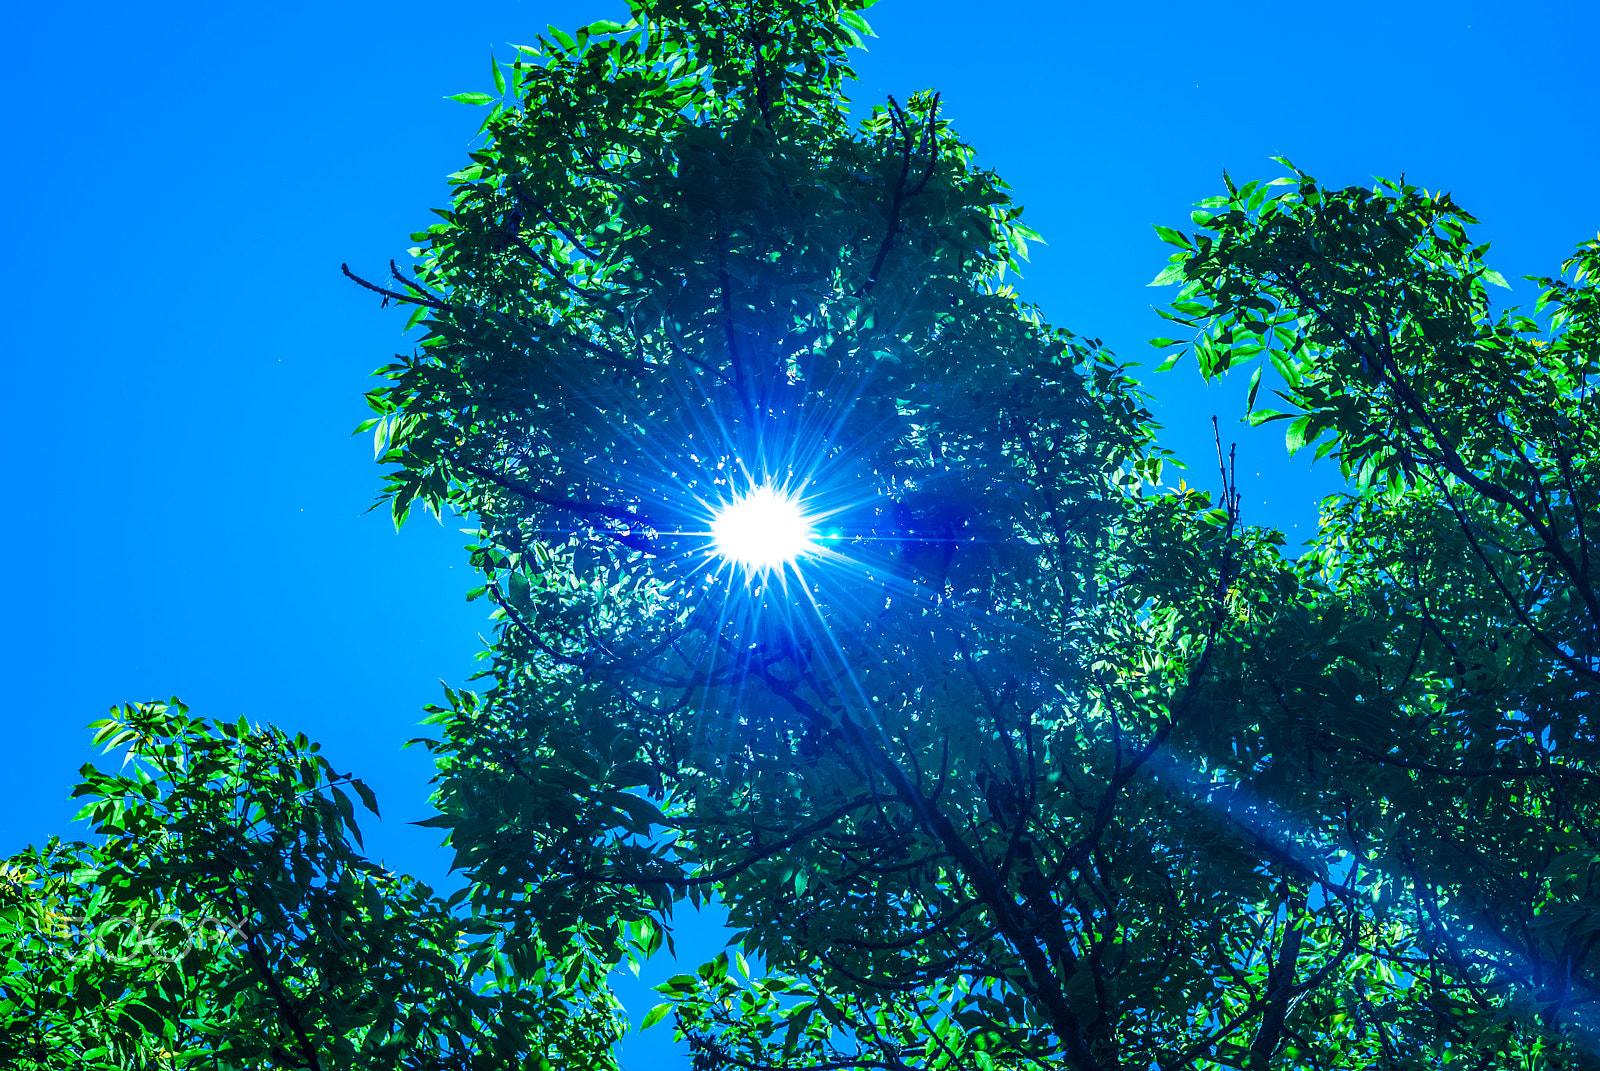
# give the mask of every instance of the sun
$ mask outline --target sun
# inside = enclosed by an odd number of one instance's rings
[[[779,570],[816,547],[814,525],[794,496],[763,484],[730,501],[715,512],[711,527],[711,534],[717,553],[752,572]]]

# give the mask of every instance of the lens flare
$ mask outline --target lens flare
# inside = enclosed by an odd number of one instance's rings
[[[816,546],[814,527],[795,497],[767,485],[760,485],[716,510],[711,527],[711,534],[717,551],[727,559],[752,571],[768,571],[779,570]]]

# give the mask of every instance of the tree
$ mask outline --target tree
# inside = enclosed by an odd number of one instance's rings
[[[1165,233],[1180,249],[1159,281],[1185,281],[1169,318],[1200,331],[1193,351],[1208,376],[1253,359],[1252,404],[1264,361],[1281,375],[1288,412],[1257,411],[1256,422],[1289,419],[1288,446],[1334,455],[1363,492],[1329,504],[1319,545],[1296,565],[1302,590],[1289,623],[1329,651],[1320,694],[1285,674],[1313,645],[1284,643],[1259,665],[1283,712],[1260,720],[1260,744],[1232,764],[1258,790],[1299,815],[1320,815],[1324,843],[1338,844],[1368,876],[1372,919],[1407,986],[1377,1037],[1386,1061],[1481,1049],[1509,1065],[1593,1066],[1597,913],[1592,865],[1596,848],[1595,687],[1600,677],[1600,600],[1592,564],[1598,487],[1594,385],[1600,366],[1600,241],[1584,242],[1562,268],[1568,279],[1543,278],[1535,312],[1549,310],[1546,329],[1515,309],[1492,316],[1485,283],[1504,285],[1465,232],[1476,221],[1449,199],[1399,182],[1329,192],[1297,169],[1276,196],[1254,183],[1199,205],[1196,237]],[[1236,739],[1255,735],[1249,714],[1224,729]]]
[[[844,122],[845,49],[864,28],[853,5],[638,4],[633,22],[553,35],[514,63],[444,220],[419,236],[420,269],[368,287],[414,307],[426,338],[370,398],[397,522],[418,502],[481,519],[472,555],[500,622],[482,695],[455,694],[437,711],[440,815],[462,867],[502,926],[630,933],[636,956],[655,950],[677,900],[718,899],[768,973],[741,983],[723,957],[663,987],[699,1067],[1264,1067],[1276,1061],[1383,1068],[1461,1061],[1582,1062],[1588,962],[1585,720],[1594,652],[1587,587],[1588,392],[1594,359],[1591,261],[1575,260],[1544,347],[1526,318],[1488,322],[1482,271],[1452,204],[1397,184],[1331,193],[1298,172],[1280,198],[1254,183],[1205,204],[1200,240],[1161,229],[1181,250],[1159,281],[1186,284],[1171,318],[1195,328],[1206,373],[1270,354],[1298,411],[1291,447],[1327,432],[1358,493],[1331,507],[1317,549],[1290,562],[1279,533],[1243,529],[1221,443],[1222,496],[1157,492],[1163,457],[1136,386],[1102,347],[1050,327],[1002,282],[1029,237],[999,180],[979,169],[926,93],[876,109],[857,131]],[[826,536],[795,569],[721,567],[704,553],[715,508],[753,489],[802,498]]]
[[[621,1027],[602,977],[607,965],[576,945],[552,955],[525,934],[508,941],[459,906],[466,891],[448,900],[363,858],[350,792],[375,814],[377,802],[361,781],[338,773],[307,739],[264,726],[193,719],[178,702],[126,706],[96,724],[96,742],[125,756],[119,774],[86,767],[76,791],[97,838],[94,843],[52,843],[12,857],[0,875],[0,1061],[17,1071],[300,1068],[315,1071],[576,1066],[614,1068],[609,1050]]]
[[[1113,762],[1112,736],[1157,733],[1166,694],[1193,695],[1190,667],[1163,660],[1148,683],[1108,698],[1094,682],[1099,633],[1141,629],[1132,617],[1092,599],[1122,504],[1118,484],[1155,471],[1139,396],[1097,347],[1045,326],[1000,280],[1027,238],[1006,195],[921,95],[877,110],[859,134],[843,122],[844,49],[862,26],[851,6],[667,6],[638,7],[635,25],[598,24],[512,65],[508,106],[488,118],[489,142],[458,175],[453,208],[426,235],[422,269],[380,289],[421,309],[422,352],[384,370],[393,385],[372,395],[397,520],[418,500],[482,519],[473,558],[503,619],[486,690],[440,710],[440,802],[459,863],[508,926],[589,926],[599,942],[621,922],[653,935],[674,899],[713,890],[782,986],[815,988],[816,996],[748,1024],[698,1023],[721,1006],[689,994],[679,1019],[708,1063],[746,1049],[835,1060],[840,1030],[887,1062],[959,1025],[991,1059],[1015,1060],[1069,1046],[1079,1063],[1093,1063],[1066,964],[1077,957],[1055,892],[1106,830],[1105,796],[1129,786],[1093,787]],[[799,574],[706,577],[706,504],[770,483],[807,496],[833,532],[828,553]],[[1176,913],[1155,920],[1148,940],[1172,939]],[[704,978],[718,996],[726,973],[714,965]]]

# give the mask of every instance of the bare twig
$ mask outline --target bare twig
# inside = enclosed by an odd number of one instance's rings
[[[386,298],[401,302],[422,305],[440,311],[449,311],[449,305],[430,297],[420,297],[413,293],[403,293],[387,289],[371,282],[357,275],[350,270],[346,262],[340,266],[343,274],[359,285]]]

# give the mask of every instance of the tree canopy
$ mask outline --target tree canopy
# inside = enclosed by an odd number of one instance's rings
[[[603,981],[608,965],[576,948],[551,956],[530,937],[505,950],[454,894],[449,900],[364,858],[352,796],[375,815],[378,804],[361,780],[337,772],[306,737],[247,722],[210,722],[173,703],[127,705],[95,723],[95,741],[125,756],[116,774],[88,766],[75,792],[98,839],[93,843],[52,843],[11,857],[0,876],[0,1060],[19,1071],[206,1068],[423,1069],[539,1066],[554,1057],[567,1066],[612,1068],[609,1050],[622,1025]]]
[[[1491,311],[1486,286],[1500,283],[1452,199],[1397,182],[1334,191],[1298,170],[1201,201],[1156,284],[1181,287],[1164,315],[1187,337],[1155,341],[1214,377],[1251,364],[1251,420],[1287,420],[1288,447],[1333,457],[1350,479],[1306,553],[1289,557],[1281,533],[1242,525],[1229,453],[1218,438],[1219,494],[1171,486],[1143,389],[1101,342],[1053,327],[1006,282],[1033,236],[1007,191],[922,92],[848,118],[849,51],[868,30],[857,3],[631,2],[632,20],[550,33],[495,70],[483,138],[405,270],[356,282],[411,310],[419,346],[380,371],[369,420],[397,525],[418,505],[477,525],[470,556],[497,626],[477,686],[429,709],[437,817],[466,885],[447,899],[364,858],[348,793],[377,804],[300,736],[191,719],[179,704],[128,706],[96,729],[132,763],[120,775],[84,770],[95,844],[53,844],[11,860],[4,909],[4,1050],[19,1067],[609,1068],[621,1021],[606,972],[669,947],[674,906],[718,902],[738,932],[736,948],[667,982],[645,1026],[686,1037],[696,1067],[849,1069],[1594,1067],[1600,907],[1593,688],[1600,677],[1600,593],[1590,569],[1600,465],[1591,387],[1600,363],[1600,240],[1583,243],[1529,314]],[[773,567],[728,562],[711,537],[717,510],[757,489],[799,504],[815,539],[798,560]],[[67,920],[135,920],[133,935],[92,932],[94,955],[60,958]],[[228,924],[200,942],[159,920]],[[1265,379],[1286,409],[1255,408]]]

